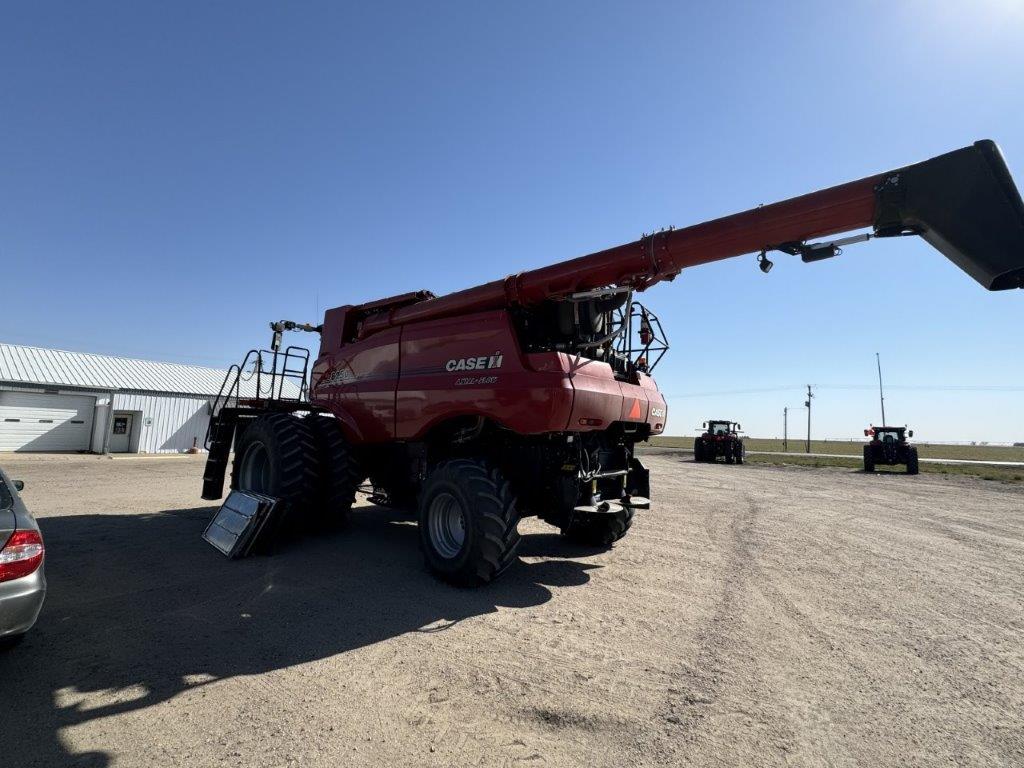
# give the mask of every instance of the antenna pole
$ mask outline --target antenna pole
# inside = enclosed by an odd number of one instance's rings
[[[882,373],[880,365],[880,355],[876,351],[876,360],[878,369],[880,402],[881,406],[882,426],[887,424],[885,415],[883,386],[882,377]]]

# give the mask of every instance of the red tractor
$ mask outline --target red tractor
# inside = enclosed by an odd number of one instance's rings
[[[745,448],[740,434],[741,424],[724,420],[711,420],[703,424],[704,433],[695,439],[694,450],[694,458],[696,462],[716,462],[719,457],[724,458],[726,464],[743,464],[745,457]]]
[[[919,473],[919,461],[917,448],[906,441],[908,437],[913,438],[913,430],[908,431],[906,427],[872,426],[863,432],[870,440],[863,449],[864,472],[874,472],[877,465],[893,466],[898,465],[906,465],[907,474],[915,475]]]
[[[766,252],[776,250],[813,261],[838,255],[840,246],[877,237],[920,235],[990,291],[1024,286],[1024,206],[996,145],[981,142],[921,163],[682,229],[663,230],[627,244],[436,298],[426,290],[328,310],[319,326],[276,322],[270,352],[255,351],[230,373],[211,420],[203,498],[220,499],[233,445],[232,487],[276,498],[293,516],[343,516],[368,480],[374,502],[417,509],[421,544],[429,567],[443,578],[466,585],[491,581],[516,559],[519,519],[532,514],[559,528],[568,539],[606,547],[626,535],[637,511],[649,507],[649,473],[635,454],[636,445],[665,430],[668,406],[650,374],[668,347],[656,315],[636,301],[636,294],[693,266],[755,252],[764,273],[772,267]],[[298,347],[280,348],[283,330],[318,331],[321,342],[305,388],[309,352]],[[808,240],[869,227],[872,231],[828,243]],[[255,377],[255,396],[242,397],[241,377]],[[286,380],[299,384],[300,395],[287,395]]]

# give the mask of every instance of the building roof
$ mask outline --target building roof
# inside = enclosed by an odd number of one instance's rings
[[[57,386],[108,391],[121,390],[214,396],[218,394],[225,379],[226,371],[221,369],[173,363],[158,362],[112,356],[24,346],[0,343],[0,383]],[[252,397],[255,393],[255,379],[242,383],[242,397]],[[298,386],[291,381],[285,381],[284,397],[298,397]]]

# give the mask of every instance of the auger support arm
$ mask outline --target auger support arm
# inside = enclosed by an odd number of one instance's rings
[[[996,144],[985,140],[923,162],[685,228],[662,231],[621,246],[527,272],[437,298],[430,298],[390,312],[368,316],[359,327],[361,337],[391,326],[516,305],[527,305],[609,285],[630,286],[640,291],[693,266],[760,251],[804,247],[808,240],[870,228],[876,236],[919,235],[990,291],[1024,286],[1024,204]],[[808,262],[834,254],[814,251],[812,246],[804,256]]]

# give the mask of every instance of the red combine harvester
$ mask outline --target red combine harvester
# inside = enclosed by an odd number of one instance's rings
[[[771,269],[770,250],[799,256],[807,263],[838,255],[842,246],[876,237],[921,236],[990,291],[1024,286],[1024,205],[995,143],[985,141],[917,164],[690,227],[656,232],[624,245],[440,297],[423,291],[327,310],[321,326],[276,322],[271,351],[254,351],[230,372],[211,419],[203,498],[220,499],[231,447],[235,447],[231,487],[277,498],[292,514],[342,516],[368,477],[376,503],[417,507],[422,547],[431,570],[455,583],[478,584],[491,580],[516,559],[518,519],[533,514],[560,528],[567,538],[606,547],[627,533],[636,510],[649,507],[649,475],[634,453],[636,444],[664,431],[668,408],[650,374],[668,347],[657,316],[634,299],[636,294],[693,266],[755,252],[762,272]],[[309,352],[299,347],[280,348],[285,330],[319,331],[321,344],[305,391]],[[241,378],[255,377],[255,397],[242,397]],[[869,232],[825,243],[810,240],[870,228]],[[300,394],[289,396],[285,383],[291,378]]]

